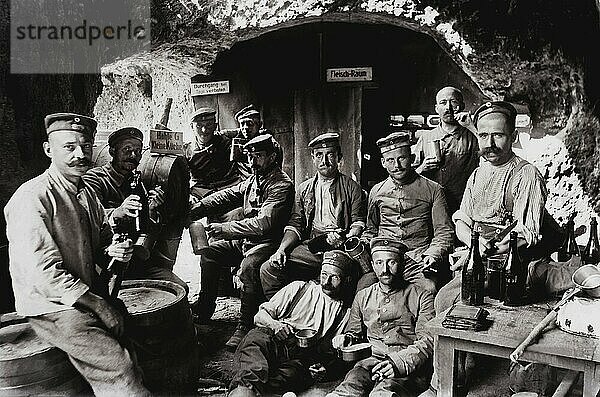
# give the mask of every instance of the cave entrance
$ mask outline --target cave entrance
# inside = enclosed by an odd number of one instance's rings
[[[195,76],[191,81],[198,82],[229,80],[230,93],[194,97],[195,106],[212,106],[218,110],[220,128],[236,128],[233,116],[238,109],[252,102],[261,108],[265,125],[284,147],[284,169],[299,183],[314,174],[307,144],[313,137],[323,132],[337,131],[341,132],[344,158],[342,171],[355,177],[366,190],[387,176],[381,167],[375,141],[389,133],[390,115],[421,115],[432,114],[436,91],[445,85],[455,85],[463,90],[468,107],[471,108],[484,97],[477,86],[430,36],[404,27],[381,23],[348,23],[348,15],[344,14],[345,22],[321,19],[292,26],[274,28],[253,38],[241,41],[217,57],[210,76]],[[363,81],[328,81],[328,70],[340,68],[368,68],[373,76]]]

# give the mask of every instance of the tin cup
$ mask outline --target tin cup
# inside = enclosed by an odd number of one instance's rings
[[[370,256],[364,244],[358,237],[354,236],[349,238],[345,241],[343,246],[346,253],[351,256],[354,260],[358,262],[361,270],[361,275],[372,271],[373,269],[371,263]]]
[[[199,255],[209,247],[208,240],[204,226],[200,221],[195,221],[197,222],[192,222],[189,226],[189,231],[193,250],[194,254]]]
[[[442,156],[440,142],[439,138],[430,142],[430,155],[435,158],[438,163],[441,163],[443,159]]]
[[[233,138],[232,140],[230,154],[230,161],[239,161],[243,159],[243,147],[248,141],[247,139],[241,138]]]

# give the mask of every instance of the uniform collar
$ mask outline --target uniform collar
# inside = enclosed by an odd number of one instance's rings
[[[63,176],[56,166],[52,162],[47,171],[48,175],[50,179],[55,185],[64,190],[68,192],[73,194],[77,194],[82,187],[83,189],[83,183],[80,177],[79,185],[76,185]]]

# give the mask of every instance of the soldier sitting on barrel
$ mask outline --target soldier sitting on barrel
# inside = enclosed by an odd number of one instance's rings
[[[275,141],[271,135],[265,134],[252,139],[244,146],[254,173],[250,178],[236,185],[208,196],[193,205],[190,211],[191,220],[222,213],[233,208],[242,206],[244,219],[218,223],[209,223],[206,227],[207,235],[216,240],[203,250],[200,263],[201,267],[201,289],[195,311],[201,321],[210,319],[215,310],[219,269],[225,266],[235,267],[240,266],[238,274],[242,283],[240,321],[234,334],[226,344],[233,350],[252,325],[252,319],[263,297],[259,276],[259,266],[275,251],[283,233],[283,228],[288,221],[293,203],[294,191],[293,183],[276,161],[277,151]]]
[[[361,188],[359,184],[338,170],[342,155],[338,133],[325,133],[314,138],[308,145],[312,151],[312,160],[317,172],[315,176],[303,182],[298,188],[293,211],[278,249],[261,267],[260,275],[265,297],[270,298],[280,289],[291,281],[317,279],[320,270],[323,251],[341,247],[347,237],[360,236],[365,226],[366,209]]]
[[[108,216],[112,216],[116,223],[117,230],[128,234],[137,242],[133,262],[129,265],[125,274],[125,279],[153,279],[171,281],[176,283],[188,290],[187,284],[174,274],[171,270],[161,266],[148,258],[153,243],[160,229],[160,214],[159,210],[164,201],[164,193],[159,186],[147,192],[142,182],[139,174],[136,170],[142,158],[142,148],[143,134],[139,129],[132,127],[127,127],[116,130],[108,136],[109,149],[112,159],[109,163],[89,170],[81,179],[95,191],[105,209]]]
[[[104,264],[111,258],[123,263],[129,261],[133,251],[131,239],[110,244],[112,233],[107,218],[95,192],[81,182],[81,176],[88,170],[91,163],[93,141],[97,123],[93,118],[69,113],[47,115],[45,122],[48,139],[44,144],[44,152],[51,160],[51,165],[44,173],[20,186],[4,208],[9,243],[10,271],[13,283],[17,313],[26,317],[37,335],[42,339],[66,353],[75,367],[90,384],[96,396],[140,396],[149,394],[142,384],[142,378],[128,351],[121,343],[125,344],[123,314],[119,309],[123,307],[110,298],[107,286],[98,275],[94,266]]]

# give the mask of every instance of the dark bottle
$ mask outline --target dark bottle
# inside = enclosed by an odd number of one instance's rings
[[[597,222],[595,217],[592,217],[590,225],[590,233],[588,242],[582,255],[582,264],[595,264],[600,262],[600,245],[598,240],[597,227]]]
[[[517,243],[517,232],[511,232],[510,237],[510,250],[506,261],[505,274],[505,285],[503,301],[505,305],[514,306],[525,303],[526,291],[527,267],[519,255]]]
[[[461,298],[464,303],[470,305],[479,305],[483,304],[484,298],[485,269],[479,250],[479,232],[473,230],[471,237],[471,246],[468,259],[463,267],[462,272]]]
[[[130,180],[130,194],[134,194],[140,197],[140,203],[142,204],[142,208],[134,219],[135,225],[134,231],[137,233],[147,233],[150,223],[148,196],[145,188],[143,185],[141,178],[141,172],[137,170],[134,170]]]
[[[574,219],[576,214],[572,214],[566,224],[565,229],[567,233],[567,237],[564,244],[559,248],[558,253],[558,261],[563,262],[568,261],[571,257],[576,256],[581,256],[581,252],[575,238],[575,230]]]

